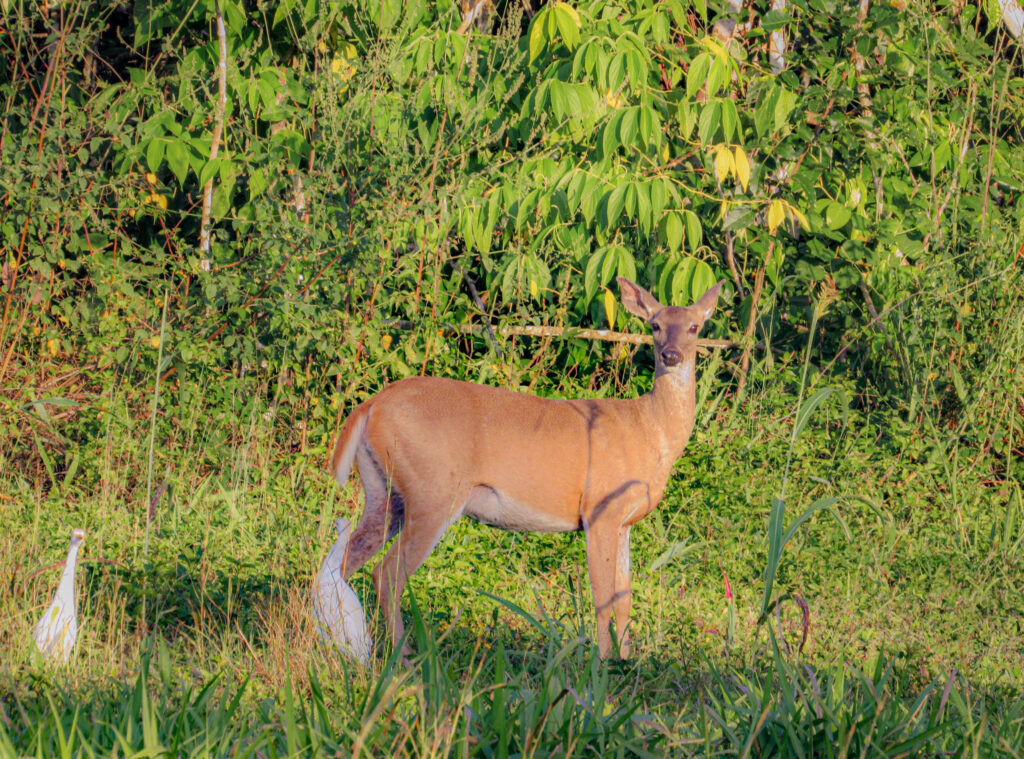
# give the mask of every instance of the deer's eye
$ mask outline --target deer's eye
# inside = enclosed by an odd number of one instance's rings
[[[652,329],[652,333],[656,334],[660,332],[660,325],[656,323],[652,323],[651,326]]]
[[[698,331],[698,325],[696,324],[692,324],[688,330],[690,334],[696,334]]]

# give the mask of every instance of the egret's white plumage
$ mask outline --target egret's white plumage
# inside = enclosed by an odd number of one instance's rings
[[[75,575],[78,553],[86,534],[83,529],[73,529],[70,546],[58,587],[53,600],[35,626],[34,637],[36,644],[45,659],[52,659],[59,655],[67,662],[77,639],[78,629],[75,584]]]
[[[372,641],[368,635],[362,606],[354,591],[342,577],[342,563],[349,540],[351,528],[348,520],[339,517],[336,521],[337,540],[323,560],[314,589],[313,611],[317,624],[317,631],[325,643],[332,643],[344,653],[351,655],[365,666],[369,661],[372,649]]]

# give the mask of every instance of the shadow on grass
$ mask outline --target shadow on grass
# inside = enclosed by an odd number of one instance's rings
[[[379,641],[372,671],[363,671],[317,643],[309,616],[309,573],[275,574],[259,562],[210,564],[197,549],[163,565],[151,564],[136,573],[102,564],[87,567],[85,585],[94,591],[90,609],[101,626],[103,608],[114,608],[137,628],[138,648],[107,646],[104,651],[127,651],[119,676],[89,680],[65,669],[24,665],[6,669],[7,689],[0,697],[0,755],[165,754],[199,753],[203,755],[341,753],[483,756],[646,756],[717,753],[743,755],[932,755],[943,753],[1014,756],[1024,752],[1024,701],[1019,690],[985,688],[958,674],[924,682],[908,657],[879,658],[866,665],[839,664],[817,668],[784,652],[770,636],[760,650],[729,658],[694,644],[669,656],[642,656],[630,662],[600,662],[581,613],[556,619],[541,612],[533,614],[496,595],[489,627],[421,607],[414,592],[406,595],[407,625],[415,656],[407,668]],[[188,661],[184,652],[223,647],[203,659],[206,673]],[[371,616],[377,603],[362,581],[359,592]],[[383,626],[373,621],[372,630],[380,638]]]

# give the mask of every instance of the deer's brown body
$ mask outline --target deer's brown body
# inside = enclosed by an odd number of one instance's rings
[[[654,510],[663,494],[671,468],[689,439],[694,420],[696,333],[714,308],[718,285],[689,308],[663,307],[644,289],[620,277],[625,308],[651,322],[655,329],[656,373],[653,391],[637,399],[551,400],[471,383],[428,377],[411,378],[394,383],[355,409],[346,421],[336,443],[331,469],[343,485],[355,461],[364,487],[367,508],[349,544],[343,574],[349,578],[395,534],[401,535],[373,574],[386,622],[396,645],[404,632],[398,602],[407,577],[425,560],[451,524],[463,515],[506,529],[537,532],[585,530],[589,571],[597,613],[599,650],[604,657],[611,651],[609,623],[614,611],[621,653],[628,655],[626,632],[630,603],[629,527]]]

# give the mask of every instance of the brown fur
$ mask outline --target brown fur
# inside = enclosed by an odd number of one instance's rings
[[[637,399],[551,400],[476,384],[431,377],[414,377],[394,383],[355,409],[343,425],[331,463],[338,483],[344,483],[354,460],[367,493],[364,514],[351,539],[344,564],[347,579],[396,534],[400,537],[373,572],[385,618],[396,646],[404,633],[398,603],[407,578],[426,559],[449,525],[463,514],[506,528],[535,531],[585,530],[592,589],[597,610],[600,655],[607,656],[611,648],[610,620],[614,611],[621,654],[628,655],[627,625],[631,598],[628,547],[629,527],[652,511],[661,499],[671,468],[689,439],[694,420],[696,343],[699,330],[715,307],[720,283],[689,308],[663,307],[647,291],[620,277],[625,308],[655,326],[656,373],[653,391]]]

